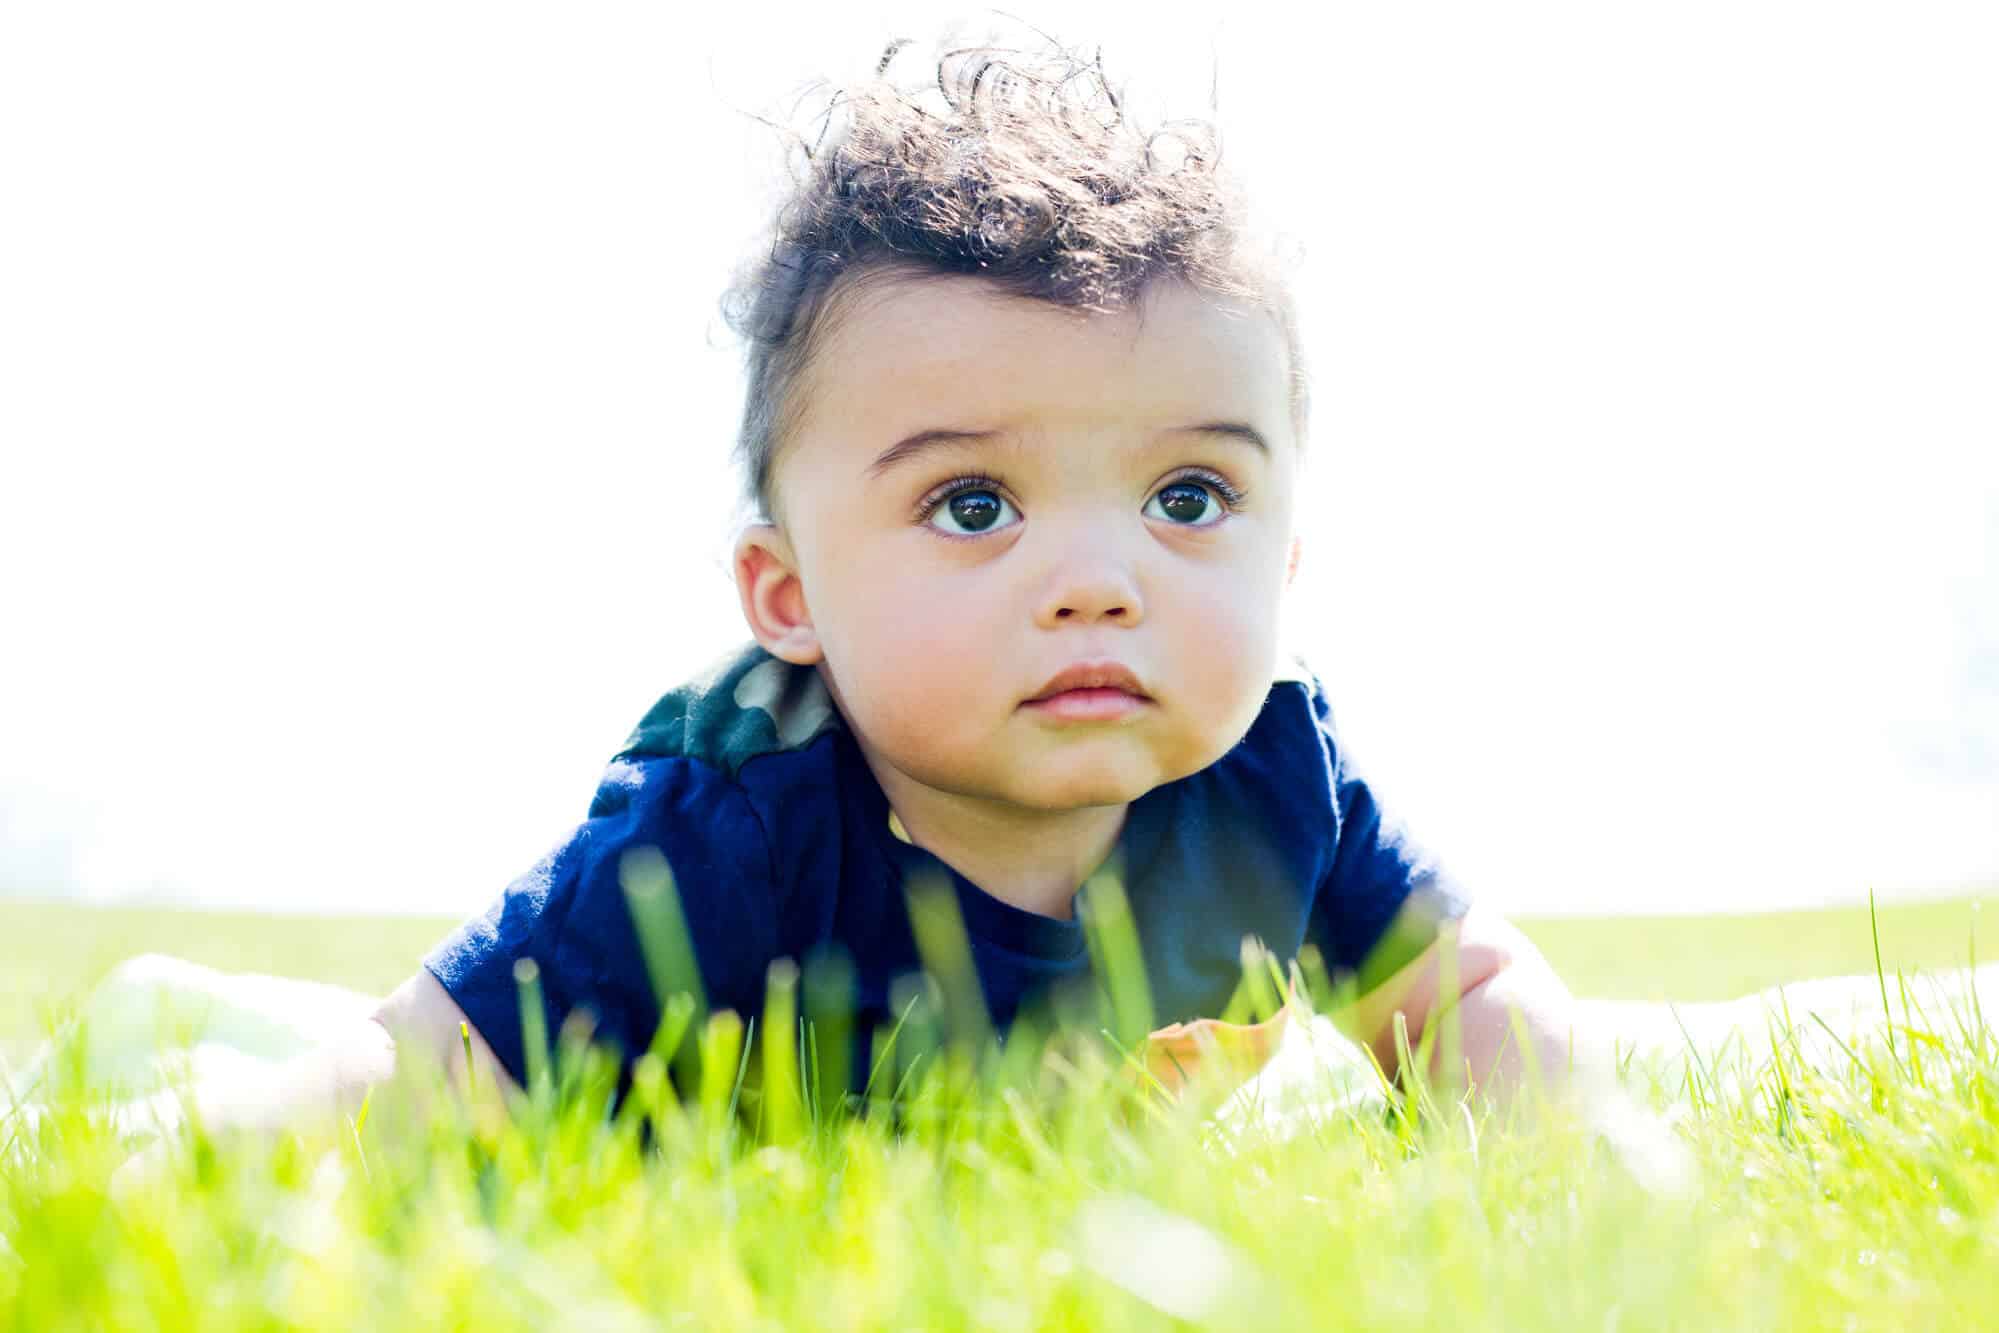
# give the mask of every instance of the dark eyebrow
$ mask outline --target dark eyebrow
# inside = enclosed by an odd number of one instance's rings
[[[988,440],[997,437],[999,431],[965,431],[942,429],[920,431],[896,443],[876,458],[869,468],[869,475],[879,475],[897,464],[931,449]]]
[[[1238,439],[1267,454],[1271,449],[1262,434],[1247,424],[1238,422],[1212,422],[1191,426],[1174,428],[1166,433],[1170,434],[1193,433],[1220,435]]]

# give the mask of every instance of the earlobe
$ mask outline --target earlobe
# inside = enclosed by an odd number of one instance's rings
[[[752,524],[737,540],[732,564],[742,610],[754,638],[772,655],[795,665],[815,665],[823,656],[791,547],[779,528],[767,523]]]

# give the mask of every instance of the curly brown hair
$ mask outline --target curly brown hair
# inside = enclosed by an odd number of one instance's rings
[[[1219,131],[1206,120],[1175,121],[1147,131],[1132,123],[1097,54],[1088,59],[1054,44],[1029,50],[982,46],[946,51],[936,63],[933,86],[906,90],[889,81],[888,71],[908,41],[891,43],[869,82],[842,89],[824,88],[816,141],[795,137],[802,165],[762,247],[723,299],[725,318],[747,345],[746,400],[736,447],[749,501],[764,518],[773,515],[773,463],[799,421],[802,380],[827,332],[832,298],[862,274],[973,274],[1014,295],[1098,313],[1125,307],[1157,278],[1175,277],[1218,296],[1245,299],[1277,317],[1290,350],[1293,424],[1302,441],[1308,397],[1294,309],[1271,252],[1250,242],[1239,187],[1220,169]]]

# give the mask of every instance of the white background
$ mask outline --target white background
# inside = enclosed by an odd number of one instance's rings
[[[0,27],[0,892],[358,910],[474,911],[582,816],[600,766],[653,697],[742,636],[725,570],[739,364],[716,301],[761,221],[780,171],[774,136],[740,111],[776,112],[807,78],[863,75],[890,35],[936,36],[922,9],[738,7],[739,17],[689,21],[663,6],[10,4]],[[1305,570],[1290,622],[1385,798],[1489,900],[1511,911],[1721,910],[1967,890],[1999,884],[1999,80],[1999,33],[1989,7],[1737,4],[1353,6],[1163,16],[1157,5],[1017,7],[1073,44],[1099,42],[1139,109],[1204,115],[1215,70],[1227,148],[1272,224],[1296,240],[1316,400]]]

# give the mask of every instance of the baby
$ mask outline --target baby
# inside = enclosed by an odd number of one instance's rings
[[[1454,1066],[1430,1071],[1503,1092],[1531,1065],[1558,1074],[1568,1051],[1572,1000],[1525,937],[1468,897],[1402,833],[1345,752],[1319,682],[1279,655],[1279,610],[1301,557],[1293,511],[1309,416],[1296,324],[1277,264],[1253,240],[1208,131],[1182,124],[1159,136],[1134,129],[1094,66],[1054,53],[969,50],[945,57],[925,95],[907,96],[884,79],[847,91],[732,305],[750,351],[739,460],[756,517],[736,542],[732,569],[753,644],[655,704],[609,767],[583,826],[383,1001],[365,1040],[320,1074],[348,1091],[384,1076],[406,1051],[511,1083],[525,1079],[535,1026],[552,1033],[578,1014],[629,1062],[645,1051],[659,1022],[662,977],[709,1008],[759,1014],[773,963],[837,961],[858,1042],[896,1018],[924,964],[910,886],[948,886],[988,1020],[1003,1033],[1090,990],[1093,925],[1128,912],[1144,971],[1133,1034],[1188,1057],[1203,1033],[1262,1051],[1269,1041],[1227,1026],[1249,936],[1283,960],[1315,953],[1359,995],[1339,1021],[1394,1074],[1398,1012],[1411,1043],[1454,1008]],[[651,949],[634,925],[633,893],[666,919],[684,949]],[[522,976],[544,1012],[523,1034]],[[869,1066],[864,1044],[849,1063],[856,1088]]]

